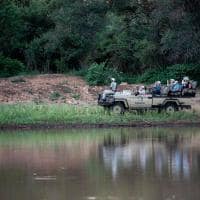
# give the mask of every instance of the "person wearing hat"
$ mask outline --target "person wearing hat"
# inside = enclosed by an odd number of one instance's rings
[[[146,91],[145,88],[146,87],[142,85],[141,87],[140,85],[139,91],[139,95],[145,95]]]
[[[111,80],[110,89],[114,92],[116,92],[117,88],[117,84],[115,78],[111,78]]]
[[[161,82],[160,81],[156,81],[155,83],[152,91],[154,95],[161,95]]]
[[[106,95],[110,94],[114,94],[116,92],[117,88],[117,84],[115,80],[115,78],[111,78],[111,80],[110,89],[108,90],[104,90],[103,94],[102,95],[102,99],[105,100],[106,100]]]
[[[169,88],[169,93],[173,91],[173,88],[175,84],[175,79],[170,79],[170,80],[169,84],[167,84]]]
[[[183,88],[189,88],[189,77],[185,76],[187,77],[183,77],[183,78],[182,82]]]
[[[182,90],[182,84],[177,81],[175,81],[173,87],[172,88],[172,92],[181,92]]]

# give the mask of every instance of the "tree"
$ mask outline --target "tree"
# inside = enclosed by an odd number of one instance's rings
[[[41,37],[36,39],[32,41],[28,50],[28,57],[35,62],[35,65],[38,65],[38,68],[43,70],[42,66],[48,65],[48,68],[52,70],[61,72],[66,71],[70,69],[78,69],[82,67],[82,63],[88,55],[93,45],[95,39],[96,33],[102,26],[102,22],[106,8],[105,4],[101,2],[97,1],[77,1],[63,0],[59,7],[51,14],[51,17],[54,22],[55,26],[52,30],[41,35]],[[37,52],[38,46],[41,51],[43,55],[42,59],[40,54]],[[31,49],[36,51],[34,52],[29,50]]]
[[[0,4],[0,30],[1,28],[0,37],[0,52],[7,56],[15,57],[15,52],[20,49],[23,45],[21,42],[23,29],[23,23],[21,19],[21,13],[19,8],[11,1],[2,1]]]

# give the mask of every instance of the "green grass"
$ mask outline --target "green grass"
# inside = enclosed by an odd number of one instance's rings
[[[152,112],[148,112],[143,114],[131,113],[128,112],[123,115],[117,115],[112,113],[110,114],[105,112],[103,108],[98,106],[74,106],[63,104],[17,104],[13,105],[1,104],[0,107],[0,125],[11,124],[22,124],[57,123],[87,123],[91,124],[100,123],[105,123],[109,124],[116,123],[120,124],[141,121],[155,122],[184,120],[191,121],[198,121],[200,114],[196,112],[177,112],[172,114]]]

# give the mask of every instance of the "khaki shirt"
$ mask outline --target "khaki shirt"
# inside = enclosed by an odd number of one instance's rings
[[[117,83],[115,82],[111,82],[111,83],[110,87],[112,91],[116,91],[117,87]]]

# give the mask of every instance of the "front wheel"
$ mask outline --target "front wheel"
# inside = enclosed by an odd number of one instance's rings
[[[117,103],[113,105],[112,109],[113,113],[118,114],[124,114],[125,109],[123,104],[121,103]]]

